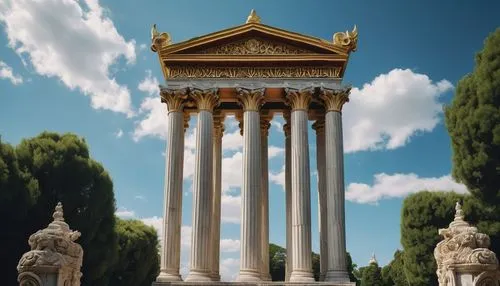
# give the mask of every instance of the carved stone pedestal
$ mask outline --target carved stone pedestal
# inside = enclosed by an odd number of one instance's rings
[[[487,248],[491,245],[489,236],[478,232],[476,227],[471,227],[465,220],[464,222],[461,206],[457,201],[455,218],[448,228],[439,230],[439,234],[444,236],[444,240],[438,243],[434,251],[434,255],[438,266],[437,274],[440,286],[500,286],[500,270],[496,254]]]
[[[47,228],[38,231],[29,238],[28,242],[31,248],[31,250],[22,256],[17,267],[19,274],[18,279],[20,286],[79,286],[82,274],[80,270],[82,263],[83,255],[83,251],[80,245],[74,242],[81,234],[77,231],[71,231],[68,225],[64,221],[62,205],[59,202],[53,215],[54,221],[49,224]]]
[[[222,285],[233,286],[235,285],[240,286],[286,286],[290,285],[299,286],[319,286],[317,285],[324,286],[355,286],[355,283],[351,282],[345,283],[321,282],[292,282],[278,281],[274,282],[268,281],[258,281],[254,282],[168,282],[164,283],[158,282],[153,282],[152,286],[192,286],[205,285],[203,286],[212,285],[217,286]]]

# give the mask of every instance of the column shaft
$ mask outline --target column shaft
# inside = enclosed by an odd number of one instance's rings
[[[324,118],[316,121],[313,127],[316,131],[317,170],[318,176],[318,213],[320,244],[320,281],[324,281],[325,276],[328,268],[328,230],[327,232],[328,227],[327,218],[328,220],[327,209],[326,182],[325,177],[326,158],[325,147]]]
[[[328,270],[325,281],[346,282],[350,280],[347,272],[346,257],[345,226],[345,211],[344,178],[343,145],[341,112],[329,111],[325,117],[325,134],[326,156],[326,172],[328,227]]]
[[[181,110],[173,112],[169,112],[168,117],[167,145],[165,171],[164,203],[163,218],[163,230],[162,234],[163,242],[163,246],[161,256],[161,268],[160,273],[156,280],[159,282],[176,281],[180,281],[181,277],[179,273],[180,261],[180,241],[182,206],[183,159],[184,149],[184,123],[183,114]]]
[[[285,281],[289,281],[292,270],[292,254],[293,256],[292,247],[292,212],[291,208],[292,204],[291,187],[291,174],[290,170],[291,164],[291,138],[290,134],[291,130],[289,113],[287,117],[285,114],[286,123],[283,125],[285,137],[285,190],[286,212],[286,249],[287,253],[286,266]]]
[[[244,110],[243,117],[244,128],[243,129],[243,182],[241,192],[242,205],[241,206],[241,239],[240,271],[237,281],[261,281],[261,214],[261,177],[262,173],[261,154],[260,118],[259,111],[260,107],[263,102],[263,98],[264,90],[256,90],[238,89],[238,97]]]
[[[268,160],[268,130],[270,126],[269,119],[265,118],[261,118],[261,157],[262,172],[261,187],[261,218],[262,222],[261,237],[261,279],[265,281],[270,281],[272,280],[269,269],[269,201]]]
[[[308,135],[308,115],[306,110],[293,110],[291,114],[291,178],[292,200],[292,271],[290,279],[291,282],[309,282],[314,281],[312,270],[311,231],[310,171],[309,162]]]
[[[219,265],[220,251],[220,237],[221,215],[221,173],[222,151],[222,139],[224,128],[224,116],[219,115],[214,118],[214,127],[213,163],[213,191],[212,222],[212,238],[211,240],[212,244],[211,248],[212,252],[212,260],[211,265],[212,269],[211,274],[213,281],[220,281]]]

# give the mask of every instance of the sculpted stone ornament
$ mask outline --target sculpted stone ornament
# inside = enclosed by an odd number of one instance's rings
[[[499,286],[500,276],[500,271],[498,267],[498,261],[495,253],[488,249],[490,242],[488,235],[479,233],[476,227],[470,226],[464,219],[461,206],[457,201],[455,218],[448,228],[439,230],[439,234],[444,237],[444,240],[438,243],[434,251],[434,255],[438,266],[437,273],[440,286],[469,286]]]
[[[150,48],[153,52],[157,52],[163,47],[167,46],[171,44],[171,38],[169,34],[165,32],[161,33],[159,33],[157,29],[156,24],[154,24],[151,30],[151,39],[152,43]]]
[[[266,40],[259,38],[250,38],[215,47],[206,49],[199,52],[201,54],[231,55],[288,55],[306,54],[310,54],[315,53],[307,50],[282,43],[274,42]]]
[[[345,32],[338,32],[333,35],[333,44],[342,47],[347,48],[348,52],[355,51],[356,51],[357,47],[358,33],[357,28],[355,25],[352,32],[347,31]]]
[[[77,231],[70,230],[68,224],[64,221],[62,204],[59,202],[55,208],[53,215],[53,222],[49,224],[47,228],[38,231],[30,236],[28,242],[32,250],[22,256],[17,267],[19,273],[18,280],[22,286],[40,286],[51,285],[64,286],[68,285],[75,286],[79,286],[82,274],[80,270],[82,263],[83,255],[83,251],[80,245],[74,242],[82,235]],[[50,281],[57,281],[57,284],[50,284]]]

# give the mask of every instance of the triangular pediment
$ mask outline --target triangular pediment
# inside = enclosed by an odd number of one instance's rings
[[[163,51],[165,54],[174,55],[198,54],[201,55],[236,55],[240,56],[275,55],[281,56],[292,55],[333,55],[346,56],[347,52],[327,41],[313,37],[291,32],[260,24],[246,24],[240,26],[195,38],[190,40],[171,45]]]

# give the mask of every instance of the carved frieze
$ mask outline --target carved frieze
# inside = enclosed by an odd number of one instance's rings
[[[167,77],[172,79],[193,78],[340,78],[341,67],[309,67],[305,66],[293,67],[224,67],[199,66],[173,66],[168,68],[167,73]]]
[[[270,41],[258,38],[250,38],[210,48],[198,52],[196,53],[203,54],[230,55],[289,55],[306,54],[310,54],[315,53],[308,50],[283,43]]]

